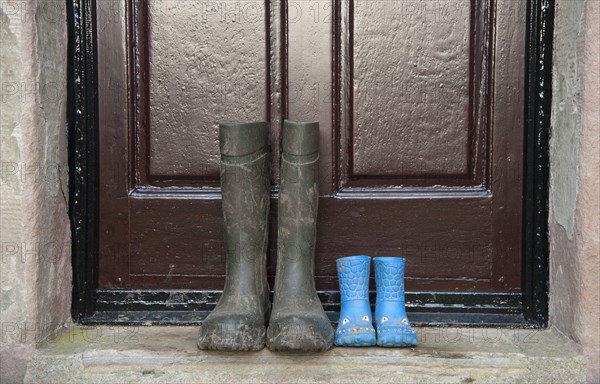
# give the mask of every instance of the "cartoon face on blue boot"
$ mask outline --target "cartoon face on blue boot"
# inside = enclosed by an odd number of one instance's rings
[[[372,324],[372,317],[369,299],[368,289],[370,269],[370,256],[350,256],[336,260],[337,265],[341,299],[341,311],[335,338],[336,345],[341,346],[361,347],[362,346],[374,346],[376,343],[376,334]]]
[[[374,346],[376,343],[376,333],[372,323],[372,318],[370,308],[366,312],[364,307],[355,306],[355,307],[341,314],[336,333],[335,342],[337,346]]]
[[[394,257],[378,257],[374,259],[375,261],[375,273],[377,290],[376,311],[375,316],[377,331],[377,345],[384,347],[405,347],[416,346],[419,342],[416,334],[412,328],[406,314],[405,308],[404,287],[404,273],[405,259]]]
[[[406,316],[395,316],[390,313],[398,311],[389,311],[389,316],[383,315],[379,316],[376,320],[377,332],[377,345],[384,347],[407,347],[416,346],[418,343],[418,339],[416,334],[412,328]]]

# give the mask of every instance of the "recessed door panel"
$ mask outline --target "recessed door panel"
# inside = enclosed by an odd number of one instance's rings
[[[438,185],[445,178],[469,178],[473,142],[472,137],[470,91],[472,83],[471,75],[476,71],[482,71],[481,62],[473,62],[469,49],[477,37],[472,27],[477,23],[487,23],[488,15],[483,14],[472,20],[469,3],[459,5],[455,2],[356,1],[349,16],[351,20],[350,52],[352,65],[351,82],[353,89],[351,138],[351,174],[356,177],[382,176],[403,179],[435,178]],[[473,2],[472,7],[479,5]]]
[[[137,59],[145,64],[147,84],[140,84],[143,92],[139,97],[147,97],[147,126],[140,127],[140,146],[146,146],[148,180],[161,179],[173,180],[186,179],[218,181],[218,122],[226,120],[233,121],[257,121],[266,119],[269,102],[266,86],[269,74],[266,50],[268,38],[266,19],[268,12],[265,3],[245,1],[212,2],[191,0],[166,1],[162,0],[149,0],[137,3],[140,8],[138,22],[147,28],[139,30],[136,39],[143,42],[147,51],[138,53]]]

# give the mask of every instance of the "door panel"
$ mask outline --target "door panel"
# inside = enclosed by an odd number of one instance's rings
[[[485,186],[485,175],[489,151],[485,144],[488,137],[489,124],[487,120],[489,104],[486,96],[489,92],[487,80],[490,76],[490,31],[493,21],[488,1],[476,1],[461,3],[446,1],[424,3],[406,2],[373,2],[357,1],[353,7],[351,2],[345,15],[343,8],[340,18],[341,28],[340,77],[348,80],[340,85],[352,84],[340,98],[342,119],[341,124],[341,150],[348,153],[339,155],[343,160],[341,186],[424,187],[475,187],[480,190]]]
[[[176,1],[150,0],[135,2],[132,8],[139,26],[133,38],[140,48],[134,52],[133,58],[140,66],[140,80],[137,84],[137,101],[140,106],[137,122],[137,169],[139,186],[172,186],[219,187],[218,125],[219,121],[255,121],[268,119],[270,100],[268,90],[269,79],[268,46],[269,33],[266,21],[267,10],[264,3],[244,1],[238,2],[214,2],[190,0]]]
[[[207,2],[192,0],[166,1],[151,0],[144,4],[140,3],[140,8],[146,7],[147,13],[140,9],[140,18],[147,17],[148,29],[140,32],[139,40],[147,41],[148,52],[139,56],[146,65],[149,81],[145,96],[149,99],[147,113],[149,118],[145,125],[140,127],[140,147],[148,152],[146,157],[141,153],[140,160],[147,159],[148,181],[163,180],[162,185],[172,185],[174,180],[183,180],[182,185],[190,185],[185,180],[204,180],[218,183],[218,166],[219,162],[217,125],[219,121],[257,121],[266,119],[269,103],[267,88],[269,72],[266,52],[268,36],[265,18],[265,4],[254,2]]]
[[[470,74],[483,70],[470,57],[470,36],[477,37],[471,26],[476,23],[486,23],[490,16],[483,12],[473,20],[466,16],[470,15],[469,3],[458,9],[456,3],[442,2],[422,3],[408,3],[356,1],[350,15],[349,59],[352,63],[350,70],[353,97],[348,140],[352,149],[350,155],[350,175],[358,178],[384,176],[396,179],[435,179],[432,185],[444,183],[446,178],[468,178],[471,171],[470,162],[475,142],[470,119]],[[427,20],[431,17],[441,19],[434,25]],[[475,8],[480,4],[474,2],[470,5]],[[457,14],[447,14],[451,10]]]
[[[175,288],[222,287],[225,267],[224,260],[222,218],[219,185],[218,121],[252,121],[270,119],[270,77],[268,3],[242,2],[227,3],[188,1],[141,0],[125,2],[98,2],[100,31],[99,38],[100,127],[101,164],[99,288]],[[114,88],[118,88],[128,101],[114,99]],[[116,176],[123,183],[114,183]]]
[[[238,2],[137,0],[129,2],[98,2],[100,131],[100,243],[99,288],[152,289],[222,289],[225,271],[218,166],[218,122],[224,120],[269,120],[272,131],[273,194],[271,216],[269,273],[272,280],[276,256],[276,193],[281,119],[318,120],[321,125],[320,178],[321,182],[316,259],[317,288],[337,290],[335,258],[355,254],[407,256],[407,289],[414,291],[471,291],[502,292],[521,290],[521,249],[525,32],[526,2],[479,0],[469,2],[357,1]]]

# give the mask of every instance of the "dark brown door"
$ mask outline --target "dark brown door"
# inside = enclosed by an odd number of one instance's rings
[[[218,169],[217,122],[270,120],[273,145],[273,191],[270,272],[274,272],[276,240],[276,195],[280,129],[283,119],[321,121],[321,190],[316,261],[317,286],[321,289],[337,289],[335,259],[347,254],[407,256],[407,288],[412,291],[460,291],[502,292],[521,291],[521,250],[526,2],[509,0],[435,1],[273,1],[133,0],[129,2],[98,2],[98,64],[100,112],[100,230],[99,289],[221,289],[224,279],[224,255]]]

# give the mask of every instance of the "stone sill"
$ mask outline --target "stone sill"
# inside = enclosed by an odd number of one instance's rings
[[[103,326],[93,327],[76,326],[65,329],[63,333],[39,346],[25,376],[24,383],[300,383],[476,383],[497,382],[585,383],[585,360],[574,351],[570,342],[549,330],[490,328],[416,328],[422,345],[413,349],[355,348],[336,348],[323,354],[301,354],[273,353],[265,349],[259,352],[231,352],[199,351],[196,346],[197,327],[153,326]]]

